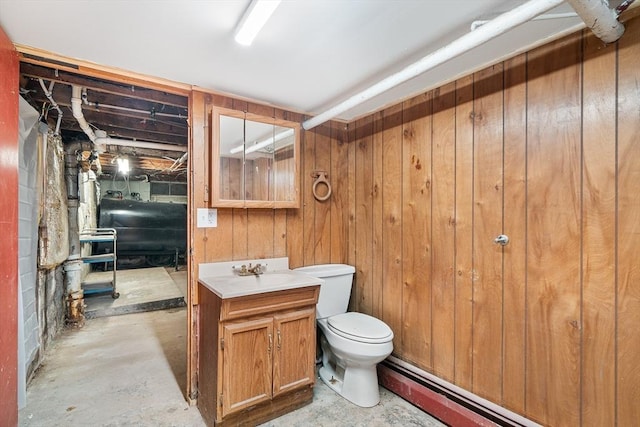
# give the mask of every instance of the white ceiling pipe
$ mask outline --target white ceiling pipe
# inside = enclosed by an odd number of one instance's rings
[[[114,145],[170,151],[178,151],[183,153],[188,151],[186,146],[142,141],[127,140],[108,137],[105,131],[98,130],[94,132],[85,119],[82,110],[82,88],[74,85],[72,88],[72,94],[71,103],[73,115],[78,122],[81,128],[94,144],[97,151],[100,153],[106,152],[106,145]]]
[[[584,22],[587,27],[591,29],[594,34],[605,43],[612,43],[618,40],[623,34],[625,29],[623,24],[618,21],[616,12],[609,8],[608,2],[601,0],[568,0],[568,2]]]
[[[506,32],[563,3],[565,0],[532,0],[524,4],[500,15],[474,31],[468,33],[412,64],[337,105],[314,117],[303,122],[302,127],[308,130],[336,117],[340,114],[384,92],[458,56]]]
[[[535,17],[530,20],[532,21],[538,21],[560,19],[573,18],[579,16],[574,12],[568,12],[566,13],[560,13],[546,14]],[[479,20],[473,21],[470,27],[471,31],[474,31],[481,26],[491,21],[487,19],[488,20]]]
[[[97,130],[96,133],[96,140],[93,142],[98,146],[103,147],[107,145],[127,146],[128,147],[151,149],[167,151],[175,151],[184,153],[188,151],[186,146],[177,145],[134,140],[130,140],[108,137],[105,131]]]
[[[186,146],[170,144],[158,143],[143,141],[126,140],[122,139],[107,137],[102,138],[100,137],[96,139],[96,145],[114,145],[132,147],[137,148],[161,150],[162,151],[173,151],[180,152],[184,153],[188,151]]]
[[[107,104],[88,101],[87,92],[86,87],[82,91],[82,100],[84,105],[87,105],[92,107],[99,108],[115,109],[120,111],[124,111],[143,114],[147,114],[150,116],[166,117],[183,119],[187,119],[187,115],[156,112],[152,113],[148,111],[125,107]]]

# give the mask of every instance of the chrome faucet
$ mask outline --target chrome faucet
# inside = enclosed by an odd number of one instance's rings
[[[250,274],[247,270],[247,266],[243,264],[240,268],[238,268],[235,266],[232,267],[232,270],[237,274],[241,276],[249,275]]]
[[[263,273],[263,266],[259,263],[256,264],[256,265],[252,267],[250,263],[249,266],[248,271],[253,274],[255,275],[259,275]]]
[[[232,271],[236,274],[240,276],[258,275],[263,274],[266,270],[267,264],[263,264],[257,263],[254,267],[250,262],[249,265],[242,264],[241,266],[232,266]]]

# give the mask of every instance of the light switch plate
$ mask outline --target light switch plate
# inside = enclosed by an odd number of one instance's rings
[[[199,208],[197,210],[197,228],[204,228],[217,227],[217,209]]]

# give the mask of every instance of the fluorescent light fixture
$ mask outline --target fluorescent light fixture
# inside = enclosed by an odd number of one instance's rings
[[[130,170],[129,166],[129,162],[127,158],[117,158],[118,170],[120,172],[127,175]]]
[[[230,154],[235,154],[244,150],[244,144],[242,144],[235,147],[230,150]]]
[[[269,145],[274,144],[278,141],[293,135],[295,130],[292,128],[285,131],[279,133],[272,137],[266,139],[251,146],[246,149],[245,153],[251,153],[259,150]]]
[[[251,4],[249,5],[236,29],[235,36],[236,42],[242,45],[249,46],[275,10],[282,0],[252,0]]]
[[[280,132],[274,136],[267,138],[263,141],[257,142],[253,145],[247,147],[245,151],[246,154],[254,152],[259,150],[269,145],[274,144],[279,141],[288,137],[294,135],[294,129],[292,128],[285,131]],[[238,145],[230,150],[230,153],[233,154],[240,152],[244,150],[244,145]]]

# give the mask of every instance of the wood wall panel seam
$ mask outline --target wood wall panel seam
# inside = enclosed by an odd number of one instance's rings
[[[379,112],[373,115],[373,135],[372,139],[373,149],[373,166],[372,170],[373,174],[373,203],[372,207],[373,229],[373,251],[372,255],[373,261],[372,276],[373,316],[378,318],[382,317],[383,281],[383,265],[382,250],[384,246],[383,235],[383,205],[382,186],[383,176],[382,129],[382,123],[384,116],[384,112]]]
[[[637,238],[640,221],[640,195],[637,184],[640,180],[640,150],[638,150],[638,136],[640,132],[637,110],[640,100],[638,89],[640,74],[637,61],[640,54],[640,19],[636,18],[628,23],[624,37],[618,42],[617,121],[617,216],[616,323],[616,421],[618,425],[634,424],[640,417],[640,389],[637,385],[640,377],[637,356],[640,351],[640,340],[638,336],[638,325],[640,321],[640,272],[637,261],[640,256],[640,244]]]
[[[474,273],[473,288],[473,392],[498,403],[502,401],[502,383],[501,379],[502,359],[502,258],[503,250],[501,246],[494,243],[494,237],[502,233],[502,209],[503,151],[504,143],[502,131],[503,115],[503,88],[502,63],[474,74],[473,137],[473,224],[472,228],[473,250],[472,260]]]
[[[582,233],[583,239],[582,288],[583,292],[582,303],[581,414],[583,425],[586,420],[594,425],[615,425],[615,325],[615,270],[611,267],[615,265],[615,204],[616,200],[615,121],[616,99],[605,94],[616,93],[616,44],[604,47],[596,37],[585,31],[583,38],[583,137],[582,204],[583,216]]]
[[[503,386],[503,405],[509,409],[519,413],[525,412],[525,367],[526,351],[525,347],[526,313],[525,309],[526,281],[525,255],[527,234],[526,227],[526,55],[521,55],[505,62],[504,127],[504,212],[504,232],[510,236],[511,240],[503,256],[504,268],[503,278],[504,282],[505,326],[503,346],[504,356],[502,376]]]
[[[456,99],[455,188],[455,226],[454,235],[455,241],[454,288],[455,296],[454,305],[455,318],[454,337],[455,341],[454,348],[455,382],[466,389],[472,389],[473,377],[473,302],[472,294],[473,286],[473,258],[472,241],[469,237],[473,232],[473,181],[474,171],[473,150],[474,136],[473,115],[474,79],[471,75],[456,81]]]

